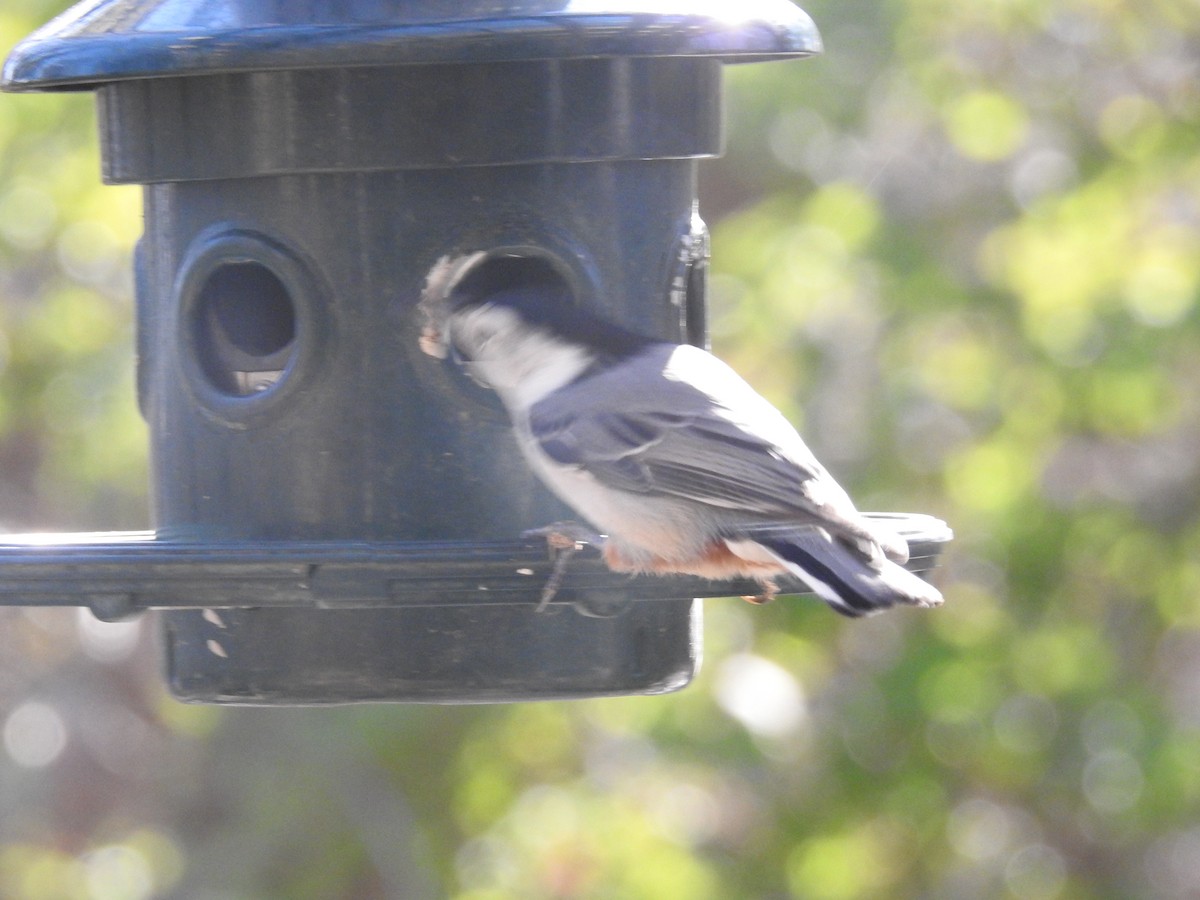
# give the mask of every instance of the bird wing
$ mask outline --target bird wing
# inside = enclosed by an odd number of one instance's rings
[[[695,348],[657,345],[625,364],[584,378],[536,403],[529,412],[528,428],[540,451],[559,464],[585,470],[606,486],[635,493],[672,496],[715,507],[744,511],[754,517],[778,517],[820,522],[858,516],[849,501],[780,413],[716,358]]]

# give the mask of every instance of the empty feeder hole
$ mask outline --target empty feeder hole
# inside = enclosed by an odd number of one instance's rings
[[[268,267],[256,262],[223,263],[210,273],[198,294],[194,316],[197,349],[204,373],[215,387],[232,396],[247,396],[267,390],[281,379],[293,354],[296,335],[296,316],[294,303],[285,285]]]

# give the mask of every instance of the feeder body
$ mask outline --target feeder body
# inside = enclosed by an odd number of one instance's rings
[[[820,48],[810,21],[787,0],[760,0],[717,17],[676,0],[635,0],[607,12],[585,4],[529,0],[500,5],[480,2],[208,3],[103,0],[67,14],[17,49],[4,70],[8,90],[95,88],[98,94],[105,180],[145,185],[145,234],[137,251],[138,394],[151,431],[155,528],[167,542],[461,542],[464,559],[481,543],[572,516],[526,469],[499,403],[450,364],[421,351],[421,296],[428,273],[442,257],[474,252],[528,262],[530,275],[552,272],[574,301],[637,330],[672,340],[703,341],[703,227],[696,216],[696,160],[721,151],[721,62],[806,55]],[[662,692],[686,685],[699,661],[699,608],[689,597],[645,602],[621,588],[551,613],[535,613],[542,584],[530,583],[526,605],[439,608],[436,566],[399,585],[382,583],[368,566],[323,579],[324,610],[256,609],[254,595],[231,598],[230,609],[163,613],[169,683],[181,699],[236,703],[314,703],[380,700],[475,702]],[[397,591],[428,598],[428,606],[388,608]]]

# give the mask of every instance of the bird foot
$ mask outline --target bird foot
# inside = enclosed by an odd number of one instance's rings
[[[552,556],[558,551],[569,549],[577,551],[588,545],[602,547],[605,542],[604,537],[580,522],[567,520],[555,522],[547,525],[522,532],[522,538],[527,539],[541,538],[545,540]]]
[[[544,612],[558,592],[565,577],[568,564],[575,555],[589,545],[603,547],[604,537],[578,522],[570,521],[563,521],[523,532],[522,537],[527,539],[544,538],[553,563],[553,567],[541,594],[536,612]]]
[[[743,596],[742,599],[747,602],[757,605],[763,605],[771,602],[778,596],[779,588],[772,579],[759,579],[760,588],[762,589],[760,594],[751,596]]]

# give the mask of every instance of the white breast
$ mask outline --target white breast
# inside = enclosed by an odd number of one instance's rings
[[[626,555],[685,559],[699,552],[710,542],[715,524],[706,511],[697,504],[660,497],[648,497],[607,487],[586,471],[557,464],[545,455],[522,426],[517,430],[520,446],[532,469],[551,490],[599,531],[620,543]]]

